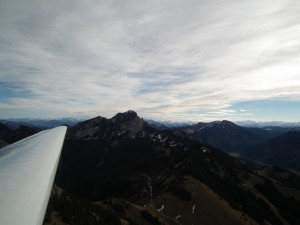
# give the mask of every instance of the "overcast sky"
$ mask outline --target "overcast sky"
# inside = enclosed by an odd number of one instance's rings
[[[117,113],[131,109],[137,111],[144,118],[167,120],[177,120],[208,121],[225,119],[234,120],[263,120],[300,121],[300,1],[296,0],[131,0],[50,0],[0,0],[0,118],[25,117],[91,117],[99,115],[109,117]]]

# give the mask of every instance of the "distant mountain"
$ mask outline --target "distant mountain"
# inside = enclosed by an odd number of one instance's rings
[[[63,190],[59,192],[67,193],[61,197],[54,195],[52,204],[54,208],[53,215],[60,215],[64,222],[70,224],[76,224],[75,220],[83,219],[82,214],[91,219],[97,219],[107,216],[104,224],[141,224],[148,225],[155,224],[159,225],[192,224],[222,224],[299,224],[300,218],[298,211],[300,204],[299,200],[292,200],[293,208],[289,197],[300,195],[300,190],[285,186],[274,181],[265,176],[258,175],[246,167],[243,163],[212,147],[190,139],[187,132],[176,130],[158,130],[153,128],[133,111],[129,111],[124,113],[120,113],[110,119],[99,117],[84,121],[69,129],[62,151],[61,158],[57,173],[56,182]],[[227,121],[210,124],[213,128],[223,130],[232,127],[238,129],[231,123]],[[93,204],[77,199],[88,199]],[[111,222],[110,218],[115,218],[114,223]],[[97,217],[99,211],[103,213]]]
[[[279,127],[270,126],[266,127],[255,127],[257,128],[250,127],[246,128],[256,135],[266,140],[268,140],[280,135],[281,135],[290,131],[299,131],[300,133],[300,127]]]
[[[25,126],[19,126],[17,129],[13,130],[4,125],[5,124],[0,123],[0,147],[3,147],[7,145],[15,142],[22,139],[32,135],[36,133],[37,131],[29,127]]]
[[[250,147],[262,143],[263,139],[257,135],[254,134],[246,128],[237,125],[229,121],[224,120],[222,121],[217,121],[209,123],[200,123],[193,125],[183,127],[175,128],[173,129],[183,131],[188,134],[193,138],[203,143],[211,145],[216,147],[226,152],[237,152],[239,153],[244,151]]]
[[[261,128],[266,127],[281,127],[285,128],[298,127],[299,129],[300,125],[300,122],[286,122],[278,121],[262,122],[252,121],[248,120],[246,121],[236,121],[235,123],[238,125],[245,127]]]
[[[32,127],[23,126],[21,125],[20,127],[14,130],[13,131],[11,136],[7,139],[9,143],[13,143],[20,140],[30,136],[38,132],[36,130],[31,128]]]
[[[300,132],[292,131],[286,133],[267,141],[267,143],[260,145],[247,151],[242,155],[253,160],[260,161],[265,163],[274,165],[293,169],[300,170]]]
[[[11,136],[12,135],[12,131],[7,127],[4,124],[0,123],[0,148],[4,147],[4,146],[8,145],[8,140]]]
[[[160,121],[154,120],[149,119],[147,120],[146,120],[150,125],[155,127],[162,128],[162,127],[167,128],[179,127],[188,126],[193,124],[196,122],[188,121],[181,121],[183,122],[168,120],[162,121],[164,120],[158,120]]]
[[[8,140],[12,134],[13,133],[11,129],[10,129],[6,126],[4,124],[0,123],[0,139],[4,140]]]
[[[24,126],[31,127],[35,129],[41,130],[45,129],[49,129],[55,127],[63,125],[69,126],[73,126],[79,122],[81,121],[76,119],[71,118],[53,119],[38,119],[24,118],[22,119],[16,119],[0,120],[1,123],[5,125],[9,128],[11,129],[15,129],[22,125]]]
[[[164,130],[169,128],[161,122],[160,122],[153,120],[146,120],[147,123],[152,127],[158,130]]]

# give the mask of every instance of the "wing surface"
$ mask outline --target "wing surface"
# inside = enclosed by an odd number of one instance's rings
[[[42,224],[49,199],[63,143],[67,128],[63,126],[43,131],[5,147],[0,149],[0,224],[7,225],[38,225]]]

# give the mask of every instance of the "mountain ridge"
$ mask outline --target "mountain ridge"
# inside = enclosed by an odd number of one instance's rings
[[[48,213],[67,224],[77,224],[85,218],[91,224],[101,223],[119,225],[123,224],[144,225],[150,225],[201,224],[209,225],[214,224],[276,224],[299,224],[300,218],[298,211],[300,204],[299,178],[295,175],[280,169],[262,168],[258,171],[252,170],[242,161],[232,157],[209,144],[202,143],[190,137],[191,133],[178,129],[167,129],[161,130],[153,128],[133,111],[119,113],[109,119],[99,116],[80,123],[69,128],[62,151],[55,182],[61,189],[53,194],[50,201]],[[236,133],[231,130],[244,131],[240,127],[228,121],[217,121],[208,125],[204,123],[198,123],[193,128],[194,132],[213,129],[212,134]]]
[[[250,149],[242,154],[247,157],[253,160],[259,161],[270,164],[287,168],[294,169],[300,171],[300,132],[296,131],[290,131],[280,135],[267,141],[267,142],[263,144],[258,146],[254,149]]]
[[[263,139],[250,131],[246,128],[237,125],[232,122],[225,120],[221,121],[216,121],[208,123],[199,122],[199,123],[193,125],[182,127],[174,128],[174,130],[178,130],[183,131],[188,134],[193,138],[203,143],[209,144],[218,148],[226,152],[235,152],[240,153],[244,151],[249,147],[254,146],[263,142]]]
[[[207,221],[202,224],[217,224],[217,218],[213,217],[203,218],[204,214],[194,217],[193,210],[203,204],[203,198],[198,198],[197,192],[192,190],[204,190],[199,187],[205,184],[213,194],[220,196],[218,201],[225,201],[229,206],[230,213],[223,211],[225,218],[234,212],[238,215],[244,214],[253,224],[262,223],[266,220],[273,224],[288,224],[284,221],[297,221],[285,213],[281,207],[286,206],[284,192],[273,192],[278,199],[283,199],[284,204],[269,200],[264,191],[267,186],[266,182],[271,182],[271,187],[279,190],[278,185],[267,178],[262,178],[248,168],[241,162],[211,146],[202,144],[195,140],[191,140],[186,132],[178,130],[158,130],[151,127],[134,113],[120,113],[113,120],[100,117],[85,121],[70,129],[63,148],[56,180],[58,185],[67,191],[93,201],[106,201],[107,198],[114,197],[128,201],[137,207],[148,211],[144,213],[147,218],[157,218],[161,223],[170,224],[196,224],[199,220]],[[238,216],[227,220],[228,224],[244,224],[244,220]],[[206,209],[208,214],[213,212],[213,206]],[[278,213],[271,212],[270,207],[278,209]],[[190,212],[182,209],[186,207],[191,207]],[[291,215],[296,216],[295,212],[291,210]],[[212,125],[223,128],[217,123]],[[126,214],[131,220],[135,218]],[[180,205],[174,207],[175,202]],[[164,219],[169,217],[173,220]],[[289,193],[292,190],[286,189]]]

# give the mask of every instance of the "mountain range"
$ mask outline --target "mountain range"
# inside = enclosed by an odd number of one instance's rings
[[[183,131],[191,137],[201,142],[201,143],[205,143],[216,147],[226,152],[234,152],[241,153],[247,149],[263,142],[263,138],[257,135],[246,128],[237,125],[229,121],[224,120],[222,121],[216,121],[209,123],[199,123],[192,125],[182,127],[172,128],[175,130]]]
[[[4,125],[5,124],[0,123],[0,148],[12,143],[13,143],[21,139],[25,138],[34,134],[37,132],[36,130],[30,127],[21,125],[16,129],[13,130]]]
[[[300,127],[243,127],[228,121],[216,121],[209,123],[205,123],[201,122],[196,124],[168,122],[166,125],[152,120],[143,120],[143,125],[147,124],[149,130],[151,126],[152,128],[159,131],[168,130],[183,132],[190,138],[197,140],[204,144],[208,144],[228,153],[235,156],[241,156],[246,158],[264,163],[270,163],[274,165],[299,170],[297,164],[297,158],[295,154],[298,150],[293,151],[294,153],[289,149],[289,143],[293,137],[289,139],[280,139],[281,148],[285,155],[284,157],[279,157],[279,160],[270,160],[270,154],[276,151],[268,151],[264,157],[262,157],[266,150],[262,150],[260,146],[272,145],[273,139],[281,135],[284,135],[291,131],[300,131]],[[84,135],[81,130],[92,137],[92,136],[99,135],[100,130],[92,124],[89,124],[89,120],[76,124],[76,119],[68,119],[45,120],[43,119],[28,119],[22,120],[4,121],[4,124],[0,124],[0,146],[2,147],[19,139],[19,138],[28,136],[38,131],[58,125],[66,125],[69,127],[76,126],[72,128],[72,132],[77,132],[77,137]],[[110,125],[104,123],[113,123],[117,115],[108,122],[106,118],[98,117],[91,121],[102,121],[106,127]],[[87,123],[90,129],[82,129],[82,125],[86,125]],[[92,130],[98,130],[98,133],[91,134]],[[137,116],[135,112],[131,111],[133,116]]]
[[[228,121],[220,121],[209,123],[201,123],[170,128],[151,125],[133,111],[122,112],[109,119],[100,116],[92,119],[80,122],[68,129],[57,173],[44,224],[113,224],[117,225],[130,224],[137,225],[163,224],[168,225],[183,224],[300,224],[300,179],[298,175],[288,170],[274,166],[261,166],[247,159],[230,157],[226,152],[238,152],[244,157],[256,160],[267,159],[269,163],[277,164],[272,155],[272,148],[281,147],[274,152],[282,154],[293,154],[297,151],[299,137],[297,132],[290,132],[273,139],[247,128],[241,127]],[[0,138],[9,144],[18,129],[13,130],[1,124],[0,129]],[[258,146],[264,150],[258,152]],[[285,149],[291,148],[291,153]]]
[[[276,127],[289,128],[300,127],[300,122],[288,122],[278,121],[260,122],[248,120],[244,121],[236,121],[235,123],[238,125],[245,127],[259,128],[268,127]]]
[[[167,129],[159,130],[152,127],[132,110],[124,113],[120,113],[110,119],[98,117],[82,122],[69,129],[62,153],[56,179],[56,183],[64,192],[73,204],[81,199],[87,199],[102,210],[108,210],[109,218],[118,218],[121,224],[269,224],[298,224],[300,220],[297,210],[300,206],[300,199],[299,180],[297,175],[285,170],[284,179],[282,174],[277,176],[276,170],[272,173],[272,177],[268,177],[268,173],[263,173],[264,169],[254,170],[249,167],[242,161],[232,157],[210,145],[201,143],[190,136],[187,128],[171,130]],[[239,130],[239,127],[227,121],[206,125],[198,124],[195,129],[204,130],[211,126],[217,130],[228,129]],[[56,205],[49,213],[51,219],[55,214],[57,220],[62,220],[63,210]],[[74,223],[74,218],[69,216],[65,222]],[[54,194],[53,201],[59,201]],[[287,179],[295,182],[283,182]],[[245,135],[252,137],[247,131]]]
[[[21,126],[25,126],[33,128],[37,130],[41,130],[48,129],[63,125],[70,126],[68,127],[73,126],[82,120],[71,118],[52,119],[42,118],[36,118],[38,119],[32,118],[21,118],[19,119],[9,119],[3,120],[5,119],[0,120],[0,123],[13,130],[16,129]]]

